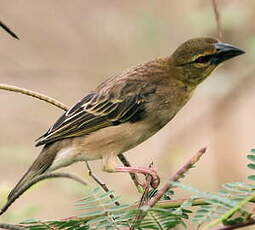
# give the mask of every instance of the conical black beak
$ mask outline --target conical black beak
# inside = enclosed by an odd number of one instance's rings
[[[212,55],[214,56],[212,60],[212,64],[216,64],[216,65],[221,63],[236,56],[246,53],[244,51],[239,48],[236,47],[229,44],[219,42],[215,44],[216,52],[217,50],[216,54]]]

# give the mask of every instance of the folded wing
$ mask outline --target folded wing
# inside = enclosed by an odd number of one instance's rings
[[[126,122],[134,122],[140,119],[144,112],[144,106],[146,102],[145,98],[148,94],[148,91],[139,89],[139,91],[135,90],[127,95],[123,95],[125,91],[118,95],[112,96],[112,92],[102,93],[93,92],[89,94],[63,114],[47,132],[37,140],[37,146],[50,143],[58,140],[77,136],[86,135],[97,130],[108,126],[117,125]],[[150,89],[149,93],[155,92]]]

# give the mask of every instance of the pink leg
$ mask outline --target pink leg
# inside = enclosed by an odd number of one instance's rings
[[[117,167],[115,171],[118,172],[125,172],[134,173],[138,173],[146,175],[150,175],[152,176],[152,180],[151,185],[153,188],[157,188],[160,182],[160,179],[158,175],[156,170],[152,168],[133,167]]]

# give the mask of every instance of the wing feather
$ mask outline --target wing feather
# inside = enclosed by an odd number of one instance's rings
[[[89,94],[63,114],[55,123],[44,135],[37,139],[37,146],[50,143],[58,140],[77,136],[86,135],[99,129],[109,126],[113,125],[117,125],[124,122],[133,121],[139,117],[144,110],[144,103],[145,105],[144,95],[135,91],[134,92],[125,96],[121,95],[118,97],[110,97],[111,94],[108,92],[105,93],[106,95],[94,92]]]

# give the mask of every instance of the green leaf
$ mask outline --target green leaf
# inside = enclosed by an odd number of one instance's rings
[[[249,178],[248,179],[255,181],[255,175],[251,175],[247,177]]]
[[[247,165],[249,168],[255,170],[255,164],[250,163],[250,164]]]
[[[252,161],[255,162],[255,155],[247,155],[247,158]]]

